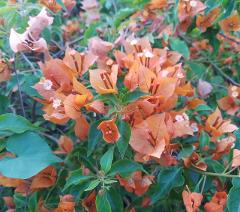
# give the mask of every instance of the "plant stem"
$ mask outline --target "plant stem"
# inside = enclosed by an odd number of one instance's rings
[[[14,53],[14,55],[13,70],[16,76],[18,89],[20,103],[22,111],[22,114],[25,118],[26,116],[26,115],[24,107],[22,95],[21,88],[20,84],[19,77],[18,73],[16,69],[16,57]]]
[[[39,134],[53,141],[58,144],[58,139],[44,132],[39,132]]]
[[[219,35],[225,38],[225,39],[235,43],[238,45],[240,45],[240,42],[230,37],[229,37],[226,35],[220,32]]]
[[[209,60],[209,64],[211,64],[215,71],[219,73],[221,75],[229,82],[234,85],[239,86],[240,86],[240,84],[235,81],[221,70],[221,68],[220,68],[215,64],[210,61]]]
[[[27,57],[24,53],[21,53],[21,55],[23,58],[29,65],[35,74],[36,70],[37,71],[33,64],[32,63]]]
[[[201,195],[203,193],[206,181],[206,177],[207,179],[206,175],[204,175],[203,182],[201,190]]]
[[[190,169],[200,174],[202,174],[208,176],[222,177],[231,178],[240,178],[240,175],[232,175],[221,173],[208,172],[195,169],[196,168],[192,168]]]
[[[238,86],[240,86],[240,84],[238,83],[222,71],[220,67],[219,67],[214,63],[212,61],[208,60],[206,63],[210,64],[214,69],[217,72],[221,75],[222,75],[224,79],[225,79],[232,84]],[[191,41],[186,38],[185,36],[181,35],[178,36],[183,39],[188,45],[191,45]],[[225,38],[227,37],[223,34],[220,35],[224,36]]]

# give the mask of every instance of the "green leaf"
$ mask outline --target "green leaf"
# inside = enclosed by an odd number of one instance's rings
[[[30,123],[28,120],[21,116],[9,113],[1,115],[0,116],[0,133],[2,134],[6,133],[7,134],[12,134],[16,133],[18,134],[23,133],[30,130],[33,131],[33,130],[37,130],[38,128]]]
[[[28,204],[29,210],[29,212],[33,212],[37,211],[38,201],[37,196],[37,192],[35,192],[31,194],[29,198]]]
[[[239,212],[240,210],[240,188],[238,187],[232,187],[229,192],[228,194],[227,207],[229,211],[230,212]]]
[[[97,212],[111,212],[111,207],[109,202],[107,198],[107,194],[105,193],[103,194],[98,194],[96,198],[96,204]]]
[[[128,17],[136,11],[136,9],[132,8],[123,8],[121,9],[117,12],[117,13],[114,18],[114,22],[113,23],[116,28]]]
[[[102,140],[102,135],[101,131],[97,129],[97,128],[101,121],[96,121],[98,122],[94,122],[91,126],[89,130],[88,139],[88,145],[87,156],[90,156],[95,149],[96,145]]]
[[[16,11],[18,7],[14,5],[15,6],[8,7],[10,6],[0,7],[0,16],[3,16],[10,13],[16,13]]]
[[[41,138],[38,134],[31,132],[26,132],[26,133],[18,135],[11,136],[7,141],[6,148],[10,152],[17,156],[14,158],[10,157],[6,157],[0,161],[0,170],[1,174],[7,177],[13,178],[26,179],[31,177],[35,175],[50,165],[56,163],[61,162],[61,159],[54,155],[44,139]]]
[[[112,211],[115,212],[120,212],[124,211],[123,208],[123,203],[121,193],[114,188],[111,188],[107,193],[107,198],[111,206]]]
[[[120,160],[114,163],[108,174],[110,176],[115,176],[116,174],[120,174],[122,175],[134,172],[138,170],[140,170],[145,171],[142,166],[142,165],[133,161],[125,159],[121,160]]]
[[[99,25],[99,23],[93,23],[85,30],[87,31],[85,31],[83,36],[84,36],[82,43],[81,41],[82,45],[86,45],[88,43],[88,39],[97,35],[97,34],[96,30]]]
[[[200,149],[203,150],[205,146],[208,146],[210,141],[210,137],[209,137],[208,133],[207,133],[204,131],[202,131],[200,135],[199,142],[200,140]]]
[[[169,38],[170,44],[171,49],[178,52],[184,56],[184,57],[188,59],[190,55],[188,47],[186,43],[178,38],[169,37],[171,38]]]
[[[196,113],[197,112],[204,111],[212,111],[212,108],[207,105],[202,104],[198,106],[195,108]]]
[[[235,148],[240,149],[240,129],[237,130],[233,132],[235,133],[233,133],[236,138],[235,147]]]
[[[13,197],[14,201],[15,204],[17,209],[24,208],[26,205],[27,200],[26,202],[26,196],[25,198],[22,194],[18,193],[14,193]]]
[[[218,161],[210,159],[206,159],[205,162],[206,162],[208,166],[208,170],[211,171],[212,171],[216,173],[223,173],[225,169],[224,165]],[[223,177],[219,177],[220,181],[224,184],[226,180],[227,179]]]
[[[121,120],[117,123],[117,124],[119,132],[120,132],[121,136],[120,138],[116,143],[118,149],[122,158],[123,158],[128,147],[129,141],[131,134],[131,129],[129,124],[128,123]]]
[[[70,172],[69,176],[66,181],[66,183],[63,190],[65,190],[71,186],[75,186],[84,182],[88,181],[94,177],[95,176],[89,175],[84,175],[83,176],[82,171],[83,170],[80,169]]]
[[[124,103],[127,103],[125,104],[136,101],[137,99],[143,96],[147,96],[149,94],[145,93],[144,93],[138,88],[132,92],[128,92],[125,96],[124,101]]]
[[[97,178],[97,180],[92,181],[89,185],[85,190],[86,191],[90,191],[96,188],[100,183],[100,182]]]
[[[224,6],[223,5],[224,10],[222,12],[220,16],[216,21],[217,22],[218,22],[226,18],[231,15],[236,6],[236,0],[227,0]]]
[[[152,204],[156,203],[157,201],[166,197],[171,190],[172,189],[176,187],[182,186],[184,183],[184,178],[182,175],[182,168],[180,167],[169,167],[171,168],[166,168],[161,170],[158,176],[157,183],[156,185],[151,188],[150,193],[151,193],[150,196]]]
[[[0,103],[1,101],[0,106],[0,114],[1,114],[5,113],[10,103],[9,99],[8,98],[8,97],[1,95],[0,96]]]
[[[217,56],[218,52],[219,54],[220,41],[218,40],[216,35],[219,33],[219,28],[208,28],[207,31],[202,34],[202,36],[203,36],[209,40],[209,44],[213,47],[213,51],[211,55],[212,56]]]
[[[206,72],[207,68],[204,64],[197,62],[188,61],[187,63],[189,66],[192,73],[194,73],[194,75],[198,75],[196,76],[200,77]]]
[[[113,146],[101,157],[100,161],[101,169],[106,173],[110,170],[112,163],[114,150],[114,146]]]
[[[194,149],[192,145],[189,146],[185,147],[179,152],[179,153],[177,157],[178,159],[179,160],[183,158],[188,157],[193,153]]]
[[[234,187],[236,187],[240,188],[240,178],[232,178],[232,183]]]
[[[205,12],[206,15],[210,12],[215,8],[219,6],[220,5],[220,1],[212,0],[207,0],[205,3],[206,7]]]

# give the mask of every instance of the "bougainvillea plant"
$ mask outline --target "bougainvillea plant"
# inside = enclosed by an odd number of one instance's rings
[[[91,212],[158,211],[168,212],[173,211],[240,212],[240,26],[240,2],[234,0],[40,0],[0,0],[0,177],[0,211],[63,212],[87,211]]]

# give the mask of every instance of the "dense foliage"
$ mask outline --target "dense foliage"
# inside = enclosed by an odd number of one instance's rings
[[[240,212],[240,131],[238,127],[240,123],[240,20],[238,12],[240,8],[240,2],[235,0],[75,0],[0,0],[0,175],[0,211],[72,212],[76,211],[105,212],[137,211]]]

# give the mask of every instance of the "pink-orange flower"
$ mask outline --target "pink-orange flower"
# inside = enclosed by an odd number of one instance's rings
[[[182,193],[182,196],[184,203],[187,212],[197,212],[199,207],[200,207],[203,197],[203,195],[199,193],[193,192],[189,192],[184,190]]]
[[[96,197],[96,192],[94,189],[89,195],[82,200],[82,206],[89,212],[94,212],[98,211],[96,209],[96,203],[95,205]]]
[[[36,16],[34,17],[30,17],[29,21],[28,22],[28,27],[25,32],[21,34],[16,32],[13,28],[11,31],[9,39],[11,49],[16,53],[17,52],[26,51],[30,51],[43,52],[47,50],[47,45],[46,41],[42,38],[40,36],[41,32],[45,29],[44,28],[53,23],[53,18],[49,16],[48,16],[47,12],[45,8],[43,8],[40,13]]]
[[[120,134],[116,124],[115,123],[115,119],[110,119],[112,120],[103,121],[98,125],[98,129],[100,129],[101,130],[103,135],[103,139],[108,143],[114,143],[118,141],[121,135]]]
[[[82,4],[82,9],[86,11],[86,13],[84,15],[86,16],[86,20],[85,21],[87,25],[88,25],[100,19],[99,6],[99,5],[97,0],[84,0],[80,3]]]
[[[203,161],[201,159],[199,155],[200,154],[198,154],[195,152],[193,152],[191,156],[186,158],[183,158],[184,164],[187,167],[193,166],[194,167],[201,170],[206,171],[207,167],[207,164]]]
[[[80,53],[76,51],[73,49],[67,48],[66,53],[65,51],[65,56],[63,60],[64,63],[73,70],[75,76],[80,77],[85,73],[86,73],[91,65],[93,65],[97,58],[93,53],[89,52],[84,53]]]
[[[57,12],[61,10],[62,8],[60,4],[58,4],[56,0],[50,0],[52,1],[46,0],[39,0],[39,3],[45,6],[50,10],[54,12]]]
[[[240,107],[237,102],[240,100],[240,87],[234,86],[230,86],[228,89],[228,96],[226,96],[217,101],[220,108],[228,113],[228,114],[233,115],[238,111]]]
[[[221,12],[221,8],[219,7],[217,7],[212,10],[206,15],[201,15],[197,16],[196,23],[197,27],[203,32],[205,32],[207,28],[211,26],[216,19],[220,13]]]
[[[57,175],[56,169],[52,166],[50,166],[48,167],[39,173],[35,176],[33,177],[30,188],[32,192],[43,188],[47,188],[52,186],[54,185],[56,181]]]
[[[43,72],[44,76],[46,79],[51,81],[52,87],[53,88],[61,92],[69,92],[72,88],[71,82],[73,77],[73,73],[71,69],[66,65],[65,65],[63,61],[59,59],[52,59],[48,61],[45,61],[45,63],[41,63],[40,61],[39,65],[40,67]]]
[[[228,154],[232,148],[232,146],[233,146],[236,139],[235,136],[231,135],[227,137],[219,140],[218,141],[216,144],[216,148],[214,152],[212,157],[214,160],[218,160],[224,155]]]
[[[2,59],[0,59],[0,82],[8,80],[11,78],[11,72],[8,64]]]
[[[209,133],[214,137],[217,137],[225,133],[230,133],[238,129],[237,125],[231,124],[231,120],[223,120],[220,110],[217,107],[214,113],[210,114],[206,121],[205,126],[205,130]]]
[[[147,6],[150,10],[157,9],[161,9],[166,8],[168,4],[167,0],[151,0],[151,1]]]
[[[69,194],[65,195],[60,197],[60,201],[58,205],[58,208],[53,211],[55,212],[75,212],[75,206],[76,204],[74,200],[74,196]]]
[[[227,194],[224,190],[223,192],[216,192],[212,198],[210,202],[206,203],[204,206],[205,211],[208,212],[223,212],[227,202]]]
[[[72,139],[66,136],[63,136],[63,135],[59,138],[59,142],[58,144],[60,148],[60,150],[55,151],[55,154],[66,154],[70,153],[73,149],[73,144],[74,146]]]
[[[169,137],[166,124],[165,123],[165,114],[163,113],[161,114],[156,114],[149,117],[147,119],[136,125],[132,128],[131,137],[129,142],[132,148],[137,152],[147,156],[147,157],[151,156],[153,157],[160,158],[162,153],[165,149],[165,145],[169,142]]]
[[[239,167],[240,165],[240,150],[238,149],[234,149],[233,152],[233,156],[232,167]]]
[[[80,138],[82,140],[86,140],[90,126],[85,116],[81,115],[83,116],[80,116],[77,120],[76,118],[76,123],[74,127],[74,129],[76,136]]]
[[[104,41],[101,39],[97,37],[92,37],[94,38],[89,39],[88,48],[90,52],[96,56],[97,56],[101,59],[103,59],[107,56],[108,52],[112,50],[113,46],[113,44],[109,42]]]
[[[134,192],[137,196],[141,196],[142,195],[148,190],[149,186],[153,183],[154,177],[155,176],[151,176],[147,175],[143,176],[141,171],[135,171],[130,177],[125,179],[118,175],[116,177],[119,181],[120,185],[121,185],[129,192]]]
[[[100,94],[118,93],[116,86],[117,81],[118,69],[117,67],[114,67],[110,73],[104,70],[99,69],[91,70],[90,73],[90,80],[91,86]]]
[[[237,11],[234,11],[232,14],[232,15],[221,21],[220,22],[219,24],[222,30],[226,32],[237,31],[239,31],[240,29],[240,18]]]

